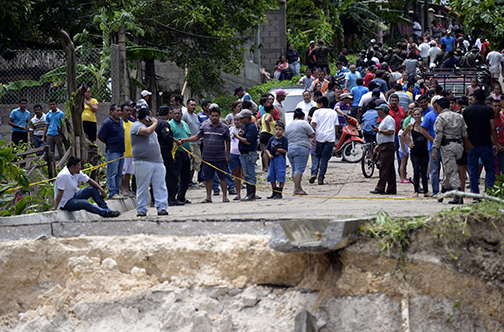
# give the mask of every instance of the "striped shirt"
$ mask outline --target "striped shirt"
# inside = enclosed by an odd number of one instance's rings
[[[230,134],[228,126],[224,124],[220,121],[217,126],[213,126],[210,121],[209,121],[202,124],[197,134],[198,137],[204,137],[204,142],[202,154],[202,159],[206,161],[224,161],[226,158],[225,141],[230,141]]]
[[[43,136],[44,131],[46,123],[46,114],[42,113],[42,115],[40,119],[35,115],[30,121],[29,126],[29,131],[33,131],[34,135],[37,136]]]

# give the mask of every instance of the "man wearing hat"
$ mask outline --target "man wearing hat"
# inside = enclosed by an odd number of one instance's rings
[[[342,93],[340,96],[340,101],[335,104],[334,110],[339,113],[338,118],[338,120],[339,124],[343,126],[346,125],[346,120],[345,115],[350,115],[351,111],[351,107],[353,100],[353,96],[349,93]]]
[[[451,51],[455,43],[455,39],[451,36],[451,31],[449,30],[448,29],[445,33],[445,35],[440,41],[441,44],[445,44],[446,46],[446,50],[447,52]]]
[[[312,55],[310,55],[313,50],[316,47],[315,42],[314,40],[311,40],[308,47],[305,52],[306,66],[311,69],[315,68],[315,57]]]
[[[136,111],[138,111],[143,108],[149,108],[148,101],[149,100],[152,93],[147,90],[143,90],[142,92],[141,90],[141,98],[139,99],[134,107]]]
[[[274,102],[273,105],[278,111],[279,115],[279,121],[283,123],[285,126],[286,122],[285,111],[284,107],[282,103],[285,99],[288,94],[285,90],[281,89],[278,89],[275,94],[276,94],[276,97]]]
[[[329,68],[328,57],[328,53],[333,51],[334,49],[331,47],[324,46],[324,42],[321,40],[319,40],[318,43],[317,47],[316,47],[310,52],[309,56],[314,56],[315,58],[315,63],[316,67],[323,69],[325,68]]]
[[[393,118],[389,114],[389,107],[385,104],[381,104],[376,109],[378,112],[378,116],[383,119],[378,127],[374,126],[372,131],[376,133],[377,147],[380,158],[379,180],[377,185],[374,190],[370,191],[371,194],[392,195],[397,194],[396,174],[394,169],[395,133],[396,124]]]
[[[256,182],[255,163],[257,159],[257,140],[258,134],[256,125],[252,120],[252,111],[245,109],[236,115],[240,120],[242,127],[239,133],[233,131],[233,134],[239,141],[240,160],[246,181],[247,193],[246,197],[240,199],[243,201],[252,201],[256,199],[256,188],[255,186]]]

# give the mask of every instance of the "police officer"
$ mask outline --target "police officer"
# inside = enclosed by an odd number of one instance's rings
[[[432,159],[436,161],[436,153],[440,148],[445,174],[445,179],[443,182],[441,192],[445,192],[451,188],[456,188],[461,191],[461,185],[458,170],[457,160],[461,158],[464,151],[463,141],[463,137],[467,137],[467,127],[462,115],[456,113],[449,110],[450,102],[448,98],[443,97],[438,100],[434,107],[442,110],[436,120],[434,125],[435,129],[435,137],[432,150]],[[453,200],[449,201],[449,204],[463,204],[463,198],[456,196]],[[442,197],[437,201],[442,202]]]

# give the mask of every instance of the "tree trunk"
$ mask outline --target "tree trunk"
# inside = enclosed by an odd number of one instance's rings
[[[77,90],[76,74],[75,53],[74,45],[68,33],[63,30],[59,30],[62,37],[62,44],[65,51],[66,57],[67,89],[67,93],[70,100],[70,108],[71,122],[67,122],[67,128],[71,136],[72,140],[71,142],[73,151],[73,155],[79,156],[83,160],[87,162],[89,141],[85,137],[82,124],[82,101],[87,87],[82,86]]]
[[[150,104],[151,108],[153,114],[157,114],[158,97],[156,83],[157,85],[155,74],[155,63],[154,59],[147,59],[145,63],[146,63],[145,74],[145,83],[149,91],[153,93],[150,99],[151,105]]]

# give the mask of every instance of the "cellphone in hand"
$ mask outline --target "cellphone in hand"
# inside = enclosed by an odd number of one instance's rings
[[[145,119],[147,122],[151,123],[151,120],[149,116],[146,116]]]

